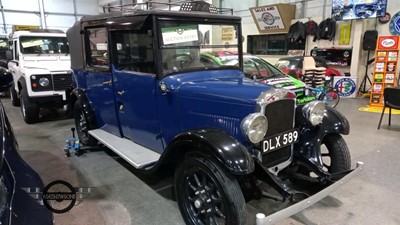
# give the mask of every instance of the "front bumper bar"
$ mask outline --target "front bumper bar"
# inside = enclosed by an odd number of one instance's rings
[[[267,225],[274,224],[299,212],[305,209],[319,201],[327,196],[335,190],[340,186],[352,178],[360,172],[363,168],[363,162],[357,162],[356,168],[351,172],[345,176],[341,179],[322,190],[311,196],[291,206],[272,214],[267,216],[261,212],[256,215],[256,225]]]

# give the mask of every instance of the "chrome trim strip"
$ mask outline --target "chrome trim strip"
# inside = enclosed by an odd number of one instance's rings
[[[327,196],[335,190],[340,186],[352,178],[356,175],[363,170],[363,162],[357,162],[356,168],[340,180],[336,182],[324,189],[308,198],[305,199],[289,207],[279,211],[267,216],[263,213],[258,213],[256,216],[256,225],[267,225],[274,224],[299,212],[314,204]]]

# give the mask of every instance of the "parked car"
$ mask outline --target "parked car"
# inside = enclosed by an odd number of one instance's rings
[[[67,37],[71,48],[71,65],[76,83],[70,99],[73,106],[76,129],[82,145],[95,145],[100,141],[137,169],[150,174],[160,170],[165,165],[172,165],[175,172],[174,185],[178,206],[186,224],[246,224],[245,202],[261,198],[263,192],[274,193],[263,189],[266,183],[280,195],[276,197],[294,203],[299,200],[296,186],[288,183],[311,182],[311,186],[301,186],[311,197],[297,203],[296,209],[288,208],[274,218],[274,222],[293,214],[326,196],[345,180],[354,176],[358,169],[351,172],[350,152],[342,136],[349,133],[349,123],[342,114],[318,101],[296,106],[295,94],[291,91],[271,86],[246,78],[243,69],[242,41],[233,37],[229,44],[221,38],[222,29],[235,31],[237,37],[242,37],[240,17],[209,13],[217,10],[203,1],[184,3],[180,11],[154,10],[141,10],[128,13],[118,12],[109,15],[85,16],[68,30]],[[238,52],[238,62],[233,65],[205,65],[201,60],[201,52],[217,51],[222,49]],[[259,224],[267,224],[272,217],[257,220]],[[209,42],[202,41],[206,33],[210,34]],[[195,9],[210,9],[210,12],[196,12]],[[328,149],[326,154],[321,153],[321,147]],[[319,189],[324,191],[313,196]]]
[[[247,54],[243,54],[243,68],[245,76],[252,79],[257,80],[263,83],[269,84],[276,87],[280,87],[285,88],[291,90],[295,92],[302,91],[305,85],[303,82],[289,75],[285,74],[281,71],[263,59],[259,57],[253,55]],[[239,64],[237,52],[219,51],[214,52],[207,52],[201,54],[201,62],[206,65],[235,65]]]
[[[0,221],[1,224],[36,225],[49,225],[53,224],[53,214],[25,191],[24,188],[39,188],[43,189],[43,183],[40,177],[21,157],[18,152],[18,144],[16,140],[10,123],[5,112],[3,104],[0,101],[0,144],[1,148],[0,155]],[[0,75],[0,91],[2,92],[8,90],[13,79],[11,73],[7,72],[6,73],[2,72]]]
[[[287,89],[293,91],[296,95],[296,100],[298,104],[303,104],[317,99],[315,95],[306,95],[305,87],[305,83],[296,78],[284,73],[263,59],[259,57],[249,54],[243,54],[243,69],[245,77],[255,80],[259,82],[271,85],[277,88],[282,88]],[[217,51],[215,52],[206,52],[201,54],[201,61],[204,65],[209,66],[236,65],[239,63],[238,58],[238,52],[222,51]]]
[[[284,57],[279,59],[275,65],[278,68],[283,71],[283,72],[300,79],[302,78],[303,59],[304,57],[302,56],[293,56],[289,57]],[[337,70],[328,66],[327,62],[324,58],[317,56],[313,56],[316,63],[316,67],[325,67],[326,69],[325,75],[330,77],[333,76],[341,76],[342,74]]]
[[[13,106],[20,106],[23,118],[26,123],[30,124],[38,122],[40,118],[40,108],[62,108],[68,104],[67,97],[72,84],[72,76],[70,68],[70,64],[69,49],[65,32],[60,30],[44,29],[33,29],[28,31],[24,30],[15,31],[9,35],[9,41],[13,43],[12,49],[6,52],[8,63],[8,68],[14,76],[14,84],[10,89],[10,95]]]

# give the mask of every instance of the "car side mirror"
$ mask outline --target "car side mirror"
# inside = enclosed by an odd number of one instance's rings
[[[12,86],[13,82],[13,77],[12,75],[6,68],[0,67],[0,92],[4,92],[6,91]]]
[[[12,60],[13,58],[12,51],[8,50],[6,52],[6,59],[8,60]]]

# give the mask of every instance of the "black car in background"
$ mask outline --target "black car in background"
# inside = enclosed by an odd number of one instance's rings
[[[0,101],[0,147],[1,145],[0,159],[0,225],[48,225],[53,224],[53,214],[23,189],[27,188],[38,188],[43,190],[43,183],[40,177],[22,158],[18,152],[18,144],[13,133],[13,131],[6,114],[2,103]],[[5,68],[0,68],[0,93],[8,90],[12,81],[12,76]]]

